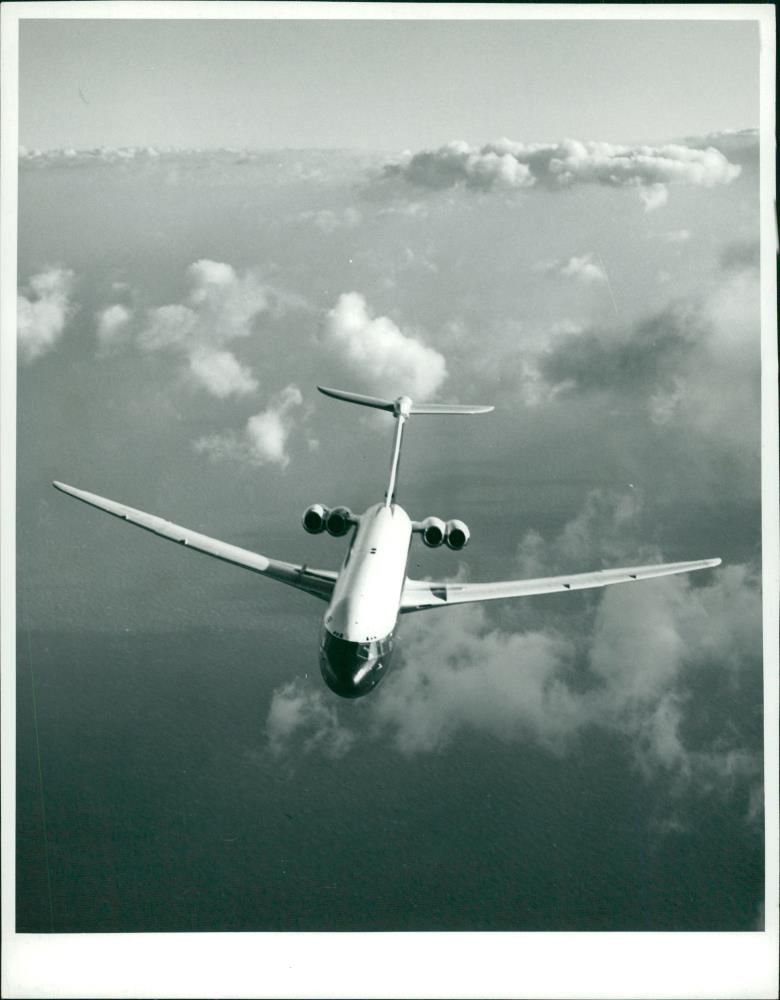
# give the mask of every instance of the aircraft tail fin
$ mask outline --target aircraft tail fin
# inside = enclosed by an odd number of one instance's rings
[[[408,396],[402,395],[394,400],[388,400],[321,386],[317,386],[318,390],[325,395],[340,400],[391,412],[396,420],[389,481],[385,496],[385,505],[389,507],[394,502],[404,424],[411,415],[447,415],[488,413],[493,410],[494,406],[427,403],[415,404]]]

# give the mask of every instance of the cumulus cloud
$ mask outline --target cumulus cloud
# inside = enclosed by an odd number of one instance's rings
[[[447,376],[446,364],[443,356],[414,337],[403,333],[392,320],[385,316],[373,317],[363,296],[356,292],[341,294],[335,307],[327,314],[323,338],[325,344],[361,382],[376,391],[393,397],[403,393],[419,400],[429,399],[437,392]]]
[[[500,739],[534,743],[558,754],[575,751],[580,737],[594,727],[623,737],[635,765],[648,779],[665,773],[678,792],[692,786],[700,792],[730,792],[738,782],[760,782],[761,758],[747,732],[739,732],[734,725],[708,742],[685,735],[696,712],[713,711],[711,700],[691,688],[698,671],[707,670],[712,680],[732,668],[738,677],[760,669],[760,597],[755,580],[749,581],[743,568],[737,566],[704,587],[694,587],[684,577],[608,589],[599,603],[585,655],[577,654],[577,643],[559,630],[519,633],[491,627],[481,607],[452,610],[404,629],[404,664],[375,704],[375,724],[405,755],[438,749],[464,731],[480,731]],[[711,626],[726,643],[726,658],[706,635]],[[747,611],[750,634],[739,616]]]
[[[732,163],[714,146],[700,148],[679,143],[660,146],[629,146],[602,142],[565,139],[557,143],[521,143],[504,138],[477,148],[459,140],[436,149],[403,154],[399,162],[385,166],[384,178],[398,177],[417,187],[439,190],[459,185],[475,190],[523,189],[542,186],[550,190],[563,190],[577,184],[589,183],[617,187],[638,187],[648,210],[666,202],[666,184],[687,184],[708,187],[731,182],[740,174],[740,167]]]
[[[189,364],[190,370],[196,381],[216,397],[222,399],[232,395],[245,395],[256,390],[259,384],[247,366],[241,364],[231,352],[223,350],[212,350],[204,348],[193,351],[189,356]]]
[[[635,738],[636,763],[648,776],[664,769],[679,781],[694,780],[701,790],[729,789],[737,779],[760,777],[761,760],[744,733],[736,732],[734,724],[705,744],[684,735],[699,712],[716,710],[713,701],[692,687],[696,675],[703,673],[714,687],[726,671],[738,683],[748,671],[761,671],[761,599],[757,577],[741,565],[719,569],[710,585],[693,588],[691,581],[680,576],[652,583],[639,593],[637,587],[611,588],[599,608],[589,658],[590,669],[604,684],[591,696],[601,723]]]
[[[114,304],[100,311],[96,317],[97,325],[96,329],[99,353],[103,355],[110,353],[126,341],[128,333],[128,328],[132,313],[128,308],[121,304]]]
[[[354,734],[347,728],[340,725],[335,704],[327,702],[322,691],[307,689],[300,680],[296,680],[286,684],[274,692],[266,722],[266,729],[270,752],[277,757],[286,755],[292,745],[300,746],[305,753],[316,751],[334,759],[342,757],[350,748],[354,741]]]
[[[640,198],[644,205],[646,212],[650,212],[665,205],[668,200],[668,189],[666,185],[662,183],[654,183],[650,185],[639,189]]]
[[[744,251],[745,268],[735,261],[731,270],[719,275],[717,283],[698,299],[679,301],[621,333],[587,331],[558,337],[532,361],[540,372],[539,397],[544,400],[573,395],[608,394],[613,400],[630,399],[633,407],[642,406],[653,424],[683,427],[705,436],[721,448],[729,448],[744,461],[758,452],[760,380],[760,288],[758,271],[750,266],[750,251]]]
[[[53,349],[64,333],[66,325],[74,310],[70,297],[74,282],[74,272],[65,268],[55,267],[35,274],[29,281],[29,287],[17,295],[17,332],[19,352],[23,362],[29,363]]]
[[[273,398],[266,409],[249,418],[242,432],[231,431],[225,434],[202,437],[194,443],[196,451],[207,454],[213,461],[230,460],[251,466],[261,466],[267,464],[275,464],[285,468],[290,462],[287,446],[288,439],[295,427],[294,411],[302,405],[303,397],[297,386],[290,384]]]
[[[757,455],[759,446],[761,361],[760,354],[760,283],[758,270],[749,268],[731,274],[699,305],[704,334],[698,341],[682,374],[686,381],[686,396],[679,415],[702,432],[725,443],[744,456]]]
[[[691,350],[696,338],[696,315],[682,306],[671,306],[655,316],[640,321],[626,336],[618,339],[608,334],[591,331],[559,336],[538,359],[539,368],[544,378],[553,385],[565,385],[568,390],[581,393],[598,391],[616,393],[635,392],[639,389],[656,386],[660,377],[674,374]]]
[[[567,278],[579,281],[585,284],[592,284],[606,281],[606,276],[603,267],[595,261],[593,252],[579,256],[573,256],[564,260],[542,262],[537,266],[538,270],[548,274],[555,274]]]
[[[647,781],[662,777],[672,793],[729,795],[738,790],[745,793],[746,822],[754,822],[761,805],[761,754],[752,730],[728,715],[730,699],[723,696],[723,685],[732,692],[761,676],[761,603],[759,577],[746,566],[727,566],[698,581],[682,576],[593,592],[586,616],[579,612],[571,625],[572,594],[558,597],[570,610],[522,632],[496,626],[485,605],[465,605],[437,613],[405,616],[397,666],[367,706],[367,715],[346,725],[339,717],[339,706],[298,682],[276,690],[266,724],[272,752],[331,747],[335,755],[361,738],[388,741],[405,756],[438,751],[465,732],[482,733],[506,742],[530,743],[560,757],[575,752],[585,734],[597,730],[621,740],[634,767]],[[525,539],[519,560],[535,573],[541,561],[548,572],[564,561],[568,568],[596,567],[616,553],[640,555],[636,532],[640,506],[634,497],[593,493],[584,510],[550,541]],[[696,723],[714,716],[717,721],[706,733]],[[602,551],[594,553],[593,535]]]
[[[597,730],[621,740],[636,770],[649,781],[661,777],[673,793],[720,794],[745,793],[745,821],[755,822],[761,810],[761,754],[752,728],[729,714],[733,694],[744,684],[761,683],[761,600],[759,575],[746,565],[723,566],[705,577],[680,576],[593,591],[585,613],[570,614],[577,595],[560,595],[561,615],[535,618],[536,626],[523,631],[496,626],[486,605],[469,605],[404,617],[398,664],[366,708],[367,715],[345,726],[337,705],[298,681],[276,690],[266,724],[272,753],[321,747],[338,755],[360,738],[388,741],[406,756],[438,751],[464,732],[483,733],[506,742],[531,743],[559,757],[576,751],[585,734]],[[642,544],[642,502],[635,492],[621,494],[592,491],[583,509],[549,540],[528,534],[517,550],[522,575],[597,567],[610,563],[661,558],[652,545]],[[715,722],[705,730],[698,724],[703,717]]]
[[[634,489],[624,492],[598,489],[588,493],[581,511],[564,526],[559,535],[547,542],[536,530],[528,530],[517,547],[516,560],[522,578],[560,573],[595,570],[629,562],[633,565],[661,561],[656,547],[641,540],[647,533],[644,517],[644,506],[641,491]]]
[[[505,740],[529,739],[557,753],[563,752],[570,737],[579,729],[582,721],[578,701],[566,682],[572,647],[563,637],[538,632],[508,633],[490,626],[484,608],[477,605],[448,610],[446,621],[441,618],[404,622],[403,645],[404,665],[374,704],[374,724],[381,729],[388,729],[397,749],[406,754],[440,749],[462,730],[486,732]]]
[[[247,395],[258,387],[250,369],[241,363],[225,345],[235,340],[248,338],[253,332],[255,320],[261,315],[279,312],[283,305],[282,296],[260,283],[250,272],[240,275],[227,263],[203,259],[191,264],[186,272],[192,288],[186,303],[171,304],[149,310],[145,329],[140,334],[137,341],[141,350],[148,353],[166,352],[180,357],[193,382],[219,398]]]
[[[748,169],[756,169],[758,164],[760,145],[760,135],[757,127],[737,130],[723,130],[710,133],[702,137],[686,137],[683,141],[685,145],[701,149],[713,148],[719,151],[732,162]]]

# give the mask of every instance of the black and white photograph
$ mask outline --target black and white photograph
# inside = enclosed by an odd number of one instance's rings
[[[772,6],[124,3],[3,4],[3,938],[3,996],[775,996],[777,969],[777,373],[774,194],[774,11]]]

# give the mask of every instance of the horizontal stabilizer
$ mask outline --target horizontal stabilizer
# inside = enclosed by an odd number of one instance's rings
[[[395,400],[389,400],[321,386],[317,386],[318,390],[325,395],[340,400],[396,413],[401,412],[406,416],[413,415],[448,415],[488,413],[494,410],[493,406],[461,404],[421,403],[415,403],[407,397],[403,396]]]
[[[413,415],[435,415],[479,414],[492,411],[494,406],[429,403],[415,404],[409,396],[402,395],[393,400],[388,400],[325,387],[317,386],[318,390],[325,395],[336,399],[384,410],[393,413],[396,423],[389,482],[385,495],[385,505],[389,507],[394,502],[404,423]]]
[[[430,415],[442,414],[440,415],[475,414],[486,413],[494,410],[494,406],[490,405],[446,404],[429,403],[427,404],[413,404],[410,410],[411,414]]]
[[[317,386],[318,390],[325,395],[340,400],[393,412],[395,407],[395,402],[391,400],[386,400],[375,397],[329,388],[321,386]]]

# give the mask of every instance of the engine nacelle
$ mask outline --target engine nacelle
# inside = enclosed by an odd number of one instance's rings
[[[349,508],[342,506],[331,509],[327,514],[325,524],[327,530],[333,537],[340,537],[346,534],[354,521],[353,515]]]
[[[455,519],[447,522],[445,533],[445,541],[447,546],[451,549],[457,551],[461,550],[467,545],[470,538],[470,532],[466,524],[459,520]]]
[[[325,530],[327,518],[329,514],[328,508],[321,504],[311,504],[305,511],[302,517],[303,526],[306,531],[313,534],[317,534],[321,533]]]
[[[438,547],[444,543],[446,532],[446,525],[440,518],[434,517],[429,517],[422,522],[420,527],[423,543],[428,547],[433,548]]]

